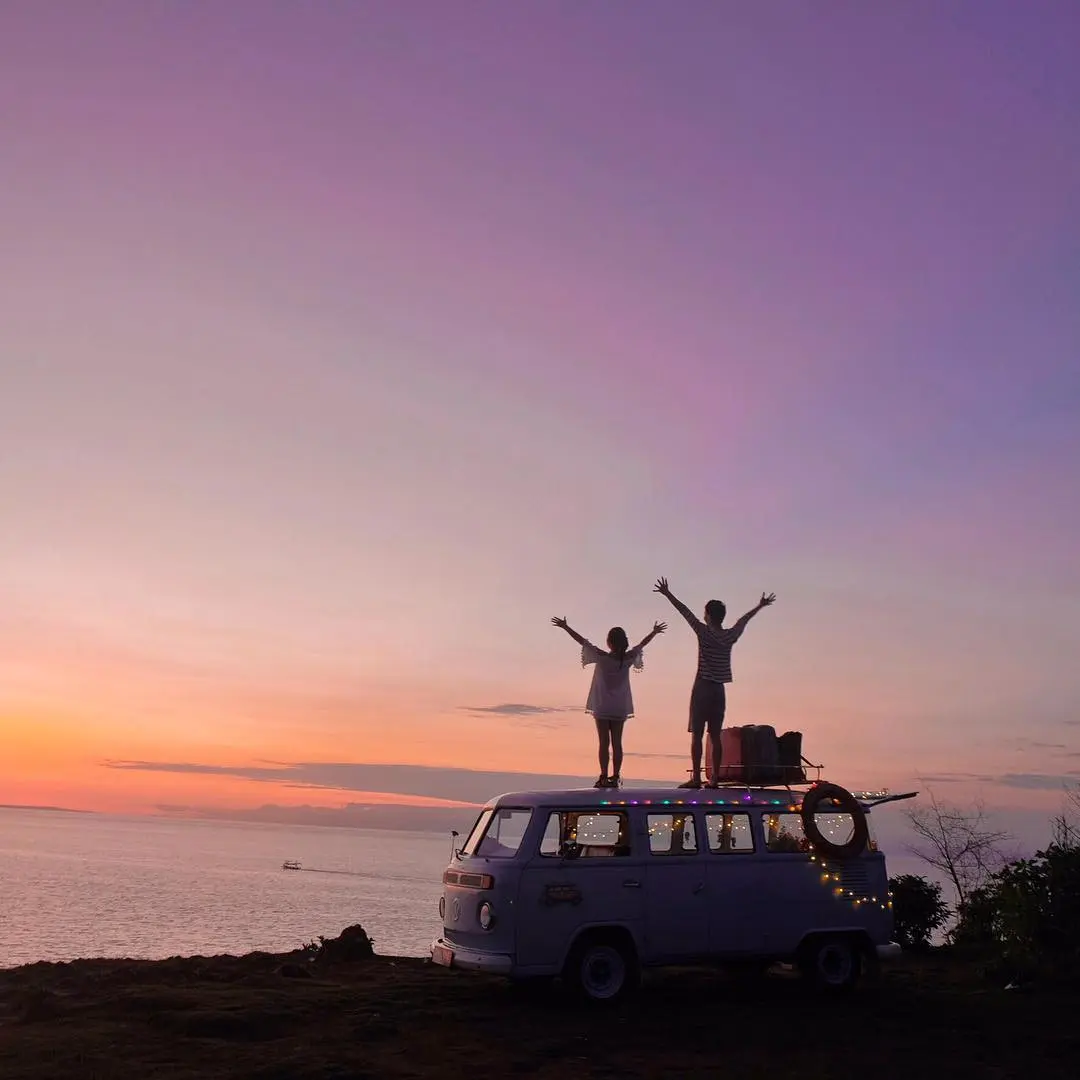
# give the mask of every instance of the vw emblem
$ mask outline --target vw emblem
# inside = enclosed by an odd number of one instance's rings
[[[460,900],[455,897],[452,901],[451,908],[453,921],[457,922],[460,918],[461,912],[461,907]]]

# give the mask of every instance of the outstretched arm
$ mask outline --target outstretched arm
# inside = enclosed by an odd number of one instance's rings
[[[660,577],[654,587],[654,590],[667,598],[686,620],[695,631],[702,625],[690,609],[671,593],[666,578]]]
[[[657,621],[654,625],[653,630],[647,635],[634,647],[634,651],[640,652],[655,636],[664,632],[667,628],[667,623]]]
[[[771,593],[767,594],[763,593],[758,604],[752,609],[739,618],[733,626],[733,628],[741,633],[745,628],[752,617],[765,607],[769,606],[775,602],[775,594]]]
[[[552,624],[563,629],[577,642],[583,646],[590,644],[585,638],[570,627],[565,617],[561,618],[554,616],[551,620]]]

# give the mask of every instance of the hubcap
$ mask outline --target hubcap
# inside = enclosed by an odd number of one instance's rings
[[[827,983],[837,985],[846,982],[849,978],[852,971],[853,959],[849,950],[841,946],[831,945],[823,948],[820,952],[818,958],[818,969],[823,980]]]
[[[602,999],[611,997],[618,993],[622,986],[626,976],[625,962],[617,950],[609,946],[597,946],[589,950],[582,959],[581,981],[584,988],[591,997]]]

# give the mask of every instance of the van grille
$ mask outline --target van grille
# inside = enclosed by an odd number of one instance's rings
[[[846,861],[840,864],[840,883],[841,887],[861,896],[866,895],[869,887],[869,877],[865,865],[857,861]]]

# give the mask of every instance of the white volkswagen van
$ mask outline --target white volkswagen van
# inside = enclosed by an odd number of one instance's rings
[[[636,987],[643,966],[706,963],[765,967],[780,960],[794,964],[821,988],[839,990],[852,987],[866,966],[900,951],[891,938],[893,923],[885,860],[873,837],[868,814],[873,805],[915,795],[854,796],[833,784],[817,783],[804,792],[783,788],[658,789],[644,790],[589,789],[504,794],[488,802],[444,874],[440,910],[444,933],[432,943],[431,956],[436,963],[497,973],[517,979],[558,975],[589,999],[612,999]]]

